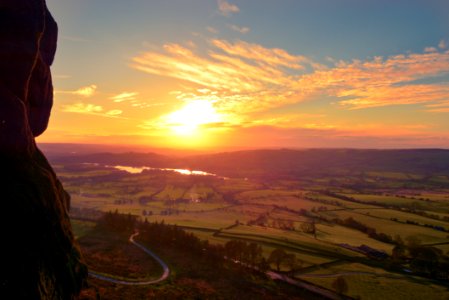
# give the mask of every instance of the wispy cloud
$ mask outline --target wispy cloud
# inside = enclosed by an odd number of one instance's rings
[[[426,110],[429,112],[438,113],[448,113],[449,111],[449,107],[442,107],[440,108],[435,108]]]
[[[449,51],[447,52],[434,52],[392,56],[385,59],[379,57],[365,61],[354,60],[350,62],[339,62],[332,68],[315,72],[304,76],[298,81],[300,86],[314,89],[324,94],[346,99],[341,100],[340,104],[352,109],[357,109],[383,106],[425,103],[447,99],[449,95],[449,86],[445,84],[430,84],[418,83],[421,80],[449,73]]]
[[[447,45],[445,41],[446,40],[441,40],[438,45],[439,48],[442,49],[446,49]]]
[[[220,33],[219,32],[216,28],[209,26],[205,28],[207,29],[206,30],[211,33],[216,34]]]
[[[449,51],[438,51],[435,47],[429,52],[390,56],[385,58],[381,57],[365,60],[340,61],[334,60],[329,61],[327,66],[320,64],[305,56],[292,54],[280,48],[267,48],[260,45],[242,41],[230,42],[225,40],[211,39],[210,48],[206,55],[196,54],[190,49],[178,44],[165,44],[162,51],[151,51],[143,53],[133,58],[132,67],[144,72],[181,79],[192,84],[189,88],[177,92],[176,97],[182,100],[210,99],[220,111],[247,113],[303,101],[318,95],[335,97],[342,108],[355,109],[394,105],[437,103],[449,99],[449,85],[445,83],[423,83],[429,78],[449,74]]]
[[[161,106],[165,105],[165,103],[153,102],[149,102],[138,98],[139,94],[138,92],[122,92],[122,93],[109,97],[109,99],[113,101],[115,103],[128,103],[131,107],[142,108],[147,108],[152,107]],[[120,110],[114,110],[109,113],[109,115],[115,115],[113,114],[117,112]]]
[[[234,24],[227,24],[228,27],[233,30],[242,34],[246,34],[246,33],[250,32],[250,28],[248,27],[241,27]]]
[[[234,13],[238,13],[240,10],[238,6],[230,3],[225,0],[218,0],[218,7],[220,12],[225,16],[229,16]]]
[[[117,103],[123,102],[136,99],[136,96],[139,94],[136,92],[123,92],[119,94],[114,96],[110,97],[110,99]]]
[[[107,111],[106,114],[110,116],[117,116],[122,114],[123,112],[123,111],[118,109],[114,109],[114,110]]]
[[[62,107],[62,111],[64,112],[75,113],[93,115],[105,117],[120,118],[122,118],[118,116],[121,115],[123,111],[121,110],[116,109],[107,111],[104,111],[103,107],[99,105],[87,103],[75,103],[73,104],[63,105]]]
[[[246,111],[262,109],[267,106],[279,105],[286,97],[290,97],[294,91],[290,89],[295,83],[297,79],[289,74],[290,70],[302,71],[311,62],[305,57],[292,55],[281,49],[269,49],[262,46],[241,41],[232,43],[222,40],[213,40],[209,42],[213,48],[205,58],[196,54],[189,49],[178,44],[170,44],[164,45],[163,52],[149,52],[143,53],[133,59],[132,67],[145,72],[177,78],[199,85],[208,92],[188,91],[183,91],[178,95],[179,99],[187,100],[208,99],[216,102],[217,107],[223,110],[234,109],[237,105]]]
[[[298,55],[293,55],[282,49],[278,48],[266,48],[257,44],[248,43],[244,41],[237,41],[236,43],[232,43],[222,40],[215,39],[211,41],[211,44],[217,48],[223,51],[228,55],[235,56],[251,60],[258,65],[265,67],[285,67],[293,69],[303,69],[305,63],[310,62],[310,60],[304,56]]]
[[[56,90],[55,93],[58,94],[69,94],[76,95],[84,97],[90,97],[94,95],[97,89],[97,86],[95,85],[91,85],[89,86],[81,87],[76,90],[71,91],[69,90]]]
[[[88,113],[86,114],[93,113],[98,113],[103,111],[103,107],[98,105],[92,104],[79,103],[75,103],[75,104],[64,105],[62,110],[65,112],[80,113]]]
[[[427,112],[438,113],[445,113],[449,112],[449,97],[447,97],[448,100],[426,105],[427,109],[426,110]]]
[[[95,85],[91,85],[89,86],[80,88],[72,93],[74,93],[74,94],[86,97],[90,97],[94,95],[97,89],[97,86]]]

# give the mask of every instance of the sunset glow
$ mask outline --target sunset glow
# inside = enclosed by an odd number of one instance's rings
[[[342,0],[335,4],[290,0],[281,3],[265,0],[254,2],[248,1],[133,1],[131,6],[122,1],[108,0],[88,1],[48,0],[48,4],[60,26],[60,37],[53,72],[55,91],[55,103],[49,128],[38,142],[133,144],[173,148],[194,147],[258,148],[263,147],[311,147],[394,148],[449,147],[449,29],[447,1],[391,1],[387,2]]]
[[[203,125],[217,123],[222,121],[222,117],[218,114],[213,106],[211,102],[198,100],[197,101],[193,101],[187,104],[182,108],[178,110],[171,113],[165,117],[165,121],[167,124],[175,134],[183,136],[189,136],[197,134],[200,134],[200,127]]]

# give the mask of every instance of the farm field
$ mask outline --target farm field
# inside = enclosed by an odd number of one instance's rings
[[[194,234],[200,238],[208,241],[213,244],[219,244],[223,245],[237,236],[238,235],[233,236],[232,232],[218,235],[214,235],[214,231],[208,231],[192,229],[186,229],[186,231]],[[305,267],[330,262],[333,260],[315,255],[308,254],[308,252],[301,251],[301,249],[292,249],[290,246],[288,252],[296,255],[296,257],[302,261],[302,266]],[[278,242],[268,239],[254,237],[252,238],[248,238],[247,241],[258,241],[262,244],[263,255],[267,260],[271,252],[278,247],[282,247],[283,244],[282,241],[278,241]],[[245,238],[241,236],[238,237],[245,239]]]
[[[187,226],[203,228],[217,229],[224,228],[230,226],[234,224],[235,220],[245,221],[250,219],[250,217],[244,214],[233,211],[219,210],[221,211],[213,210],[215,211],[203,212],[189,212],[181,213],[178,215],[154,215],[147,217],[147,220],[152,222],[156,221],[159,222],[163,221],[168,224],[175,224],[183,226]]]
[[[73,217],[96,216],[109,212],[115,212],[132,215],[143,221],[176,225],[210,244],[224,246],[229,242],[237,240],[246,243],[255,243],[261,247],[261,255],[268,261],[275,250],[283,249],[287,255],[293,255],[297,263],[295,274],[300,279],[331,289],[335,278],[341,273],[349,286],[347,295],[364,299],[378,299],[370,295],[376,290],[382,290],[381,294],[384,299],[407,299],[408,291],[413,291],[412,299],[419,299],[424,295],[430,295],[436,299],[445,299],[447,287],[418,276],[412,276],[403,271],[407,266],[392,271],[390,262],[398,237],[405,243],[411,238],[421,244],[440,249],[442,255],[449,253],[449,222],[445,221],[448,206],[446,190],[430,191],[391,188],[390,184],[382,184],[387,180],[401,181],[409,179],[411,175],[389,174],[385,177],[377,173],[362,178],[379,188],[378,193],[372,186],[366,192],[338,186],[330,179],[264,181],[245,178],[229,178],[183,175],[178,173],[146,171],[132,174],[114,169],[105,169],[100,165],[84,165],[79,168],[58,165],[64,185],[71,195]],[[72,224],[77,236],[81,240],[93,230],[95,221],[74,220]],[[346,176],[337,181],[353,184],[357,179],[357,175]],[[348,220],[354,220],[370,230],[353,227]],[[280,272],[291,272],[288,265],[281,263]],[[393,286],[398,286],[405,290],[403,294],[394,293]],[[380,255],[385,261],[375,259],[370,255]],[[270,269],[276,269],[276,264],[270,263]],[[388,297],[395,294],[400,298]]]
[[[400,222],[405,223],[409,221],[415,222],[421,225],[428,224],[449,229],[449,222],[445,222],[440,220],[437,220],[410,213],[403,212],[395,210],[387,209],[358,209],[357,212],[363,214],[368,214],[371,216],[388,220],[395,219]]]
[[[393,236],[399,235],[403,239],[412,236],[419,238],[424,244],[429,243],[437,243],[447,241],[448,233],[435,230],[431,228],[396,222],[382,217],[376,217],[369,214],[368,215],[357,211],[349,211],[344,210],[336,212],[322,213],[327,217],[331,218],[336,217],[343,219],[352,218],[364,224],[369,224],[379,232]]]
[[[332,282],[339,276],[343,277],[347,283],[348,287],[347,295],[356,298],[378,300],[376,299],[395,300],[407,300],[411,299],[415,300],[428,299],[446,300],[449,296],[449,290],[445,287],[435,284],[430,283],[426,280],[420,278],[407,276],[386,272],[384,270],[354,263],[349,264],[345,264],[327,268],[304,275],[297,275],[301,279],[332,289]]]
[[[346,194],[345,196],[351,197],[359,201],[366,203],[379,203],[387,205],[396,206],[406,205],[410,205],[414,203],[425,202],[420,200],[414,199],[405,198],[389,195],[380,195],[358,194]]]

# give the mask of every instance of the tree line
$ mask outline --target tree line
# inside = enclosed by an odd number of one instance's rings
[[[441,249],[431,246],[422,245],[420,240],[415,237],[408,237],[405,243],[400,237],[396,237],[396,245],[393,249],[392,252],[391,260],[394,265],[407,268],[414,273],[427,277],[435,279],[445,280],[449,280],[449,252],[445,255]]]
[[[304,263],[294,255],[280,248],[273,249],[267,259],[263,254],[263,250],[261,246],[254,242],[248,242],[236,239],[229,240],[224,245],[216,244],[211,244],[206,240],[201,240],[192,233],[188,232],[176,225],[165,224],[165,221],[157,222],[139,221],[136,216],[129,214],[122,214],[117,211],[105,213],[98,221],[98,226],[111,231],[124,233],[139,230],[139,239],[153,248],[162,250],[167,248],[167,247],[178,250],[183,253],[188,253],[197,257],[199,261],[221,267],[226,264],[236,265],[251,270],[263,272],[270,270],[272,265],[278,271],[296,272]]]

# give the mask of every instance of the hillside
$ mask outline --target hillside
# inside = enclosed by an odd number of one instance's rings
[[[229,152],[191,156],[187,156],[182,158],[166,156],[153,153],[102,153],[82,155],[64,155],[52,153],[49,157],[53,163],[97,163],[111,165],[144,166],[201,170],[226,176],[235,176],[242,177],[266,175],[268,173],[278,176],[282,175],[298,177],[323,174],[332,175],[367,172],[400,172],[424,175],[437,174],[445,175],[449,174],[449,150],[433,149],[392,150],[320,149],[292,150],[286,149],[277,150],[260,150]]]

